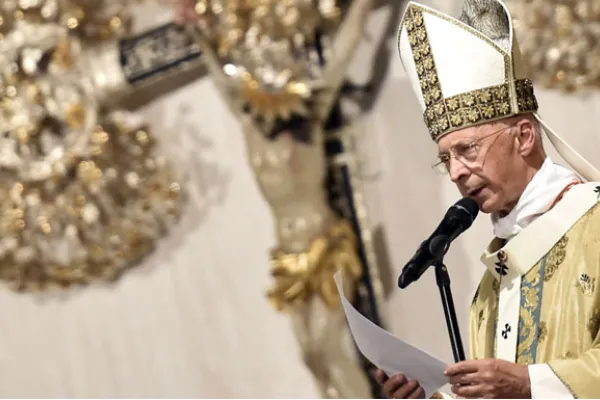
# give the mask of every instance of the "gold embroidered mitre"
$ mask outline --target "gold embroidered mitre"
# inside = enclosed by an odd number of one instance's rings
[[[521,114],[532,113],[561,157],[586,181],[600,181],[600,172],[548,126],[538,113],[538,105],[531,80],[527,78],[525,67],[513,27],[510,12],[501,0],[465,0],[460,17],[456,19],[443,13],[412,1],[408,3],[400,24],[398,34],[398,50],[403,67],[420,104],[425,122],[431,137],[436,142],[445,135],[457,130]]]
[[[492,31],[495,35],[502,34],[502,37],[488,37],[481,31],[459,20],[420,4],[409,2],[401,22],[398,35],[398,48],[402,63],[421,106],[425,122],[432,139],[436,142],[444,135],[456,130],[527,112],[535,112],[538,108],[531,80],[527,79],[516,39],[514,35],[509,12],[501,2],[494,3],[498,28]]]

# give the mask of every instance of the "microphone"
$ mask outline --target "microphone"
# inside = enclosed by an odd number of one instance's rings
[[[460,200],[448,209],[442,221],[429,238],[422,242],[415,254],[403,269],[398,281],[398,286],[403,289],[413,282],[419,279],[424,272],[433,264],[442,260],[449,248],[451,242],[462,233],[470,227],[477,216],[479,211],[479,207],[475,201],[467,197]]]

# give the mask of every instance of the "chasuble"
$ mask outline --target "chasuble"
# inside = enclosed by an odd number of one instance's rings
[[[600,398],[600,292],[596,286],[600,273],[600,182],[575,185],[551,210],[539,217],[507,243],[499,239],[493,240],[481,257],[487,268],[473,300],[470,317],[470,349],[472,359],[497,358],[525,365],[546,364],[575,398]]]

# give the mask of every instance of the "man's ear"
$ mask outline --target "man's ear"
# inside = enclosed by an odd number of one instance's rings
[[[516,128],[518,129],[517,133],[518,145],[518,153],[524,157],[529,157],[535,150],[538,139],[537,137],[538,133],[536,127],[533,122],[526,118],[524,118],[516,124]]]

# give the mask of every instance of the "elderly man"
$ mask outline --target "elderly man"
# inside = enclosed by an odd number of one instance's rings
[[[459,21],[420,4],[409,3],[400,27],[399,52],[405,70],[421,105],[430,136],[438,144],[439,156],[434,169],[447,173],[463,195],[475,199],[484,213],[490,213],[495,237],[481,257],[486,269],[473,300],[470,322],[470,359],[448,367],[446,373],[454,395],[465,398],[600,398],[600,290],[595,285],[600,269],[600,174],[549,128],[536,112],[538,107],[531,82],[525,76],[508,9],[497,0],[467,0]],[[377,378],[390,398],[418,398],[425,395],[419,383],[400,374],[389,378],[379,370]],[[542,130],[573,170],[556,165],[547,157],[542,144]]]

